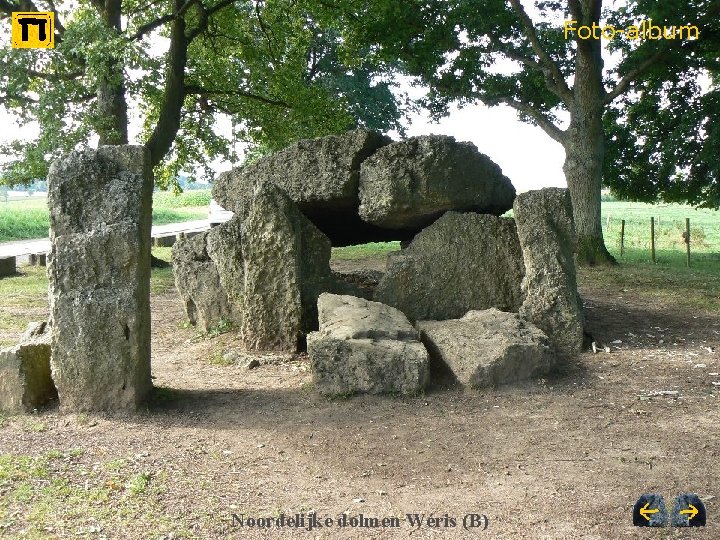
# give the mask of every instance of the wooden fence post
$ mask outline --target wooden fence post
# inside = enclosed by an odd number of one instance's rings
[[[625,225],[625,221],[623,218],[621,221],[620,246],[620,253],[621,257],[623,256],[624,252],[624,239]]]
[[[690,267],[690,239],[691,241],[690,234],[690,218],[686,218],[686,229],[685,233],[686,247],[686,263],[687,267]]]
[[[651,254],[652,262],[656,264],[655,243],[655,218],[651,216]]]

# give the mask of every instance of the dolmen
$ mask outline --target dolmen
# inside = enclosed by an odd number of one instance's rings
[[[308,351],[317,390],[324,395],[363,393],[417,394],[433,381],[433,373],[450,373],[455,383],[474,388],[492,387],[542,376],[580,351],[583,335],[582,301],[577,291],[574,257],[576,237],[569,194],[565,189],[552,188],[518,194],[497,165],[471,145],[446,136],[415,137],[396,142],[369,130],[356,130],[346,134],[305,141],[220,175],[213,185],[213,198],[235,214],[231,220],[198,236],[178,241],[173,248],[173,264],[177,286],[190,321],[205,332],[223,320],[232,321],[247,350]],[[405,249],[389,254],[386,273],[377,276],[371,290],[340,279],[330,268],[331,247],[401,239]],[[513,209],[513,218],[502,215]]]

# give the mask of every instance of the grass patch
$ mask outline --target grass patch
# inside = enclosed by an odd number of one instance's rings
[[[1,306],[7,306],[37,307],[47,304],[48,284],[46,271],[46,267],[34,266],[23,266],[20,274],[13,276],[0,279],[0,298],[2,298]]]
[[[0,347],[14,345],[17,340],[17,335],[25,330],[30,322],[46,320],[49,314],[48,293],[48,280],[45,267],[33,266],[23,266],[19,275],[0,279]],[[174,276],[171,268],[157,269],[153,268],[151,274],[151,294],[164,294],[174,289]],[[153,254],[169,262],[171,248],[153,248]]]
[[[615,267],[578,267],[579,281],[612,288],[620,291],[625,287],[645,297],[654,298],[661,303],[683,306],[690,309],[714,312],[720,312],[720,270],[717,264],[704,267],[688,267],[636,262],[632,264],[621,264]]]
[[[332,248],[332,258],[342,260],[349,260],[373,258],[377,258],[382,259],[386,257],[389,252],[400,250],[400,241],[382,242],[369,243],[361,245]]]
[[[175,286],[174,275],[172,271],[172,267],[166,268],[152,268],[151,275],[151,294],[163,294],[172,290]],[[171,262],[171,258],[172,248],[168,247],[152,247],[152,253],[154,256],[167,262]]]
[[[622,260],[633,263],[651,261],[651,217],[655,217],[655,234],[656,260],[671,265],[684,265],[686,246],[683,241],[682,234],[685,230],[685,219],[689,217],[691,228],[691,263],[716,262],[720,259],[720,210],[696,209],[686,205],[669,204],[665,205],[653,205],[642,203],[620,202],[602,202],[602,220],[603,232],[606,244],[611,253],[619,258],[621,227],[621,220],[625,219],[625,231],[624,244],[626,252]]]
[[[47,238],[49,229],[49,212],[46,198],[33,198],[10,200],[6,202],[0,200],[0,242],[41,238]],[[210,190],[195,190],[176,195],[169,192],[155,192],[153,196],[153,224],[158,225],[203,219],[207,218],[209,209],[208,205],[211,197]]]
[[[210,358],[210,362],[212,365],[224,367],[230,366],[235,364],[234,360],[225,357],[222,353],[218,352],[214,352]]]
[[[168,515],[161,501],[166,490],[167,475],[161,471],[154,473],[110,467],[98,468],[77,460],[59,459],[55,454],[65,455],[59,450],[44,456],[0,455],[0,536],[11,538],[53,538],[88,537],[114,531],[147,531],[147,538],[158,538],[173,532],[176,538],[191,536],[187,528],[175,517]]]

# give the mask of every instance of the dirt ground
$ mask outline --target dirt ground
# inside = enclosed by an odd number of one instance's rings
[[[195,330],[181,326],[184,317],[178,297],[172,292],[153,297],[153,370],[158,394],[149,409],[132,416],[68,415],[52,410],[37,414],[47,428],[40,433],[26,429],[23,420],[12,417],[0,431],[0,453],[35,455],[54,449],[83,448],[79,466],[121,457],[132,467],[163,477],[163,488],[156,494],[164,529],[193,538],[474,538],[515,539],[720,538],[720,384],[720,323],[715,315],[682,311],[673,306],[649,302],[629,289],[611,290],[587,284],[581,290],[586,302],[589,328],[598,342],[611,348],[611,352],[585,353],[553,377],[490,391],[436,388],[414,398],[360,396],[330,401],[314,392],[306,356],[263,356],[259,368],[248,370],[243,359],[231,365],[210,361],[236,346],[231,333],[205,340],[194,340]],[[662,493],[669,507],[677,493],[694,492],[706,503],[708,521],[706,528],[633,528],[631,513],[636,499],[645,492]],[[310,530],[286,528],[266,530],[239,525],[238,519],[313,513],[334,525]],[[104,523],[94,538],[174,538],[173,532],[160,536],[130,519],[119,528]],[[352,528],[350,517],[401,518],[399,528]],[[417,513],[426,516],[423,526],[413,527],[404,516]],[[431,527],[428,516],[442,518]],[[481,528],[463,528],[474,520]],[[346,512],[347,526],[337,524]]]

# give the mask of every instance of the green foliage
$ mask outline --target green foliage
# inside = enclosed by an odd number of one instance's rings
[[[524,2],[532,21],[531,31],[524,27],[519,10],[510,0],[410,0],[402,2],[381,1],[356,3],[357,20],[348,14],[348,24],[354,31],[345,47],[355,53],[372,43],[372,55],[385,62],[400,59],[403,70],[430,86],[424,102],[436,118],[445,114],[450,104],[463,105],[480,101],[490,106],[506,104],[516,109],[521,120],[540,126],[557,139],[560,112],[578,113],[576,61],[580,45],[564,36],[563,19],[580,18],[578,25],[591,24],[594,19],[621,29],[651,18],[655,25],[698,25],[701,38],[695,41],[642,39],[630,40],[619,34],[606,45],[621,59],[615,69],[604,69],[601,93],[611,91],[626,75],[630,84],[620,87],[618,101],[607,105],[604,124],[607,137],[604,182],[620,198],[647,201],[664,200],[716,207],[720,204],[720,159],[717,148],[720,143],[720,91],[717,86],[720,75],[720,4],[715,0],[629,0],[621,6],[609,1],[592,3],[604,9],[597,20],[586,10],[582,16],[572,15],[583,2],[534,1],[534,11]],[[707,69],[713,77],[710,91],[703,93],[697,79]],[[562,144],[572,144],[571,132]],[[587,49],[592,41],[581,42]]]
[[[207,335],[208,338],[214,338],[220,335],[230,332],[234,328],[234,324],[232,320],[224,318],[221,318],[215,325],[208,330]]]
[[[350,58],[339,54],[345,32],[333,6],[310,0],[242,0],[238,2],[188,0],[179,16],[174,2],[128,0],[122,3],[122,32],[105,23],[108,7],[121,5],[116,0],[95,4],[83,0],[80,4],[63,1],[56,3],[58,27],[55,49],[0,49],[0,105],[18,115],[22,125],[37,121],[40,131],[37,140],[11,143],[1,150],[13,160],[1,175],[0,182],[11,185],[46,178],[48,164],[59,155],[91,143],[94,136],[117,138],[117,122],[124,120],[120,111],[113,111],[111,118],[98,90],[109,87],[118,91],[142,126],[141,143],[155,141],[159,132],[174,141],[167,152],[154,158],[157,186],[179,188],[176,182],[179,172],[198,170],[211,177],[210,163],[218,159],[237,163],[239,146],[268,150],[284,147],[299,139],[341,132],[358,125],[387,130],[398,128],[404,105],[396,102],[387,78],[388,67],[375,65],[360,57]],[[232,126],[230,134],[217,128],[221,118]],[[0,20],[6,20],[10,12],[0,6]],[[178,80],[177,68],[185,79]]]
[[[652,2],[639,0],[629,4],[625,11],[630,17],[644,12],[657,25],[695,24],[700,30],[699,39],[683,43],[668,41],[662,62],[646,72],[635,86],[636,92],[625,95],[606,112],[605,125],[610,142],[605,162],[605,182],[622,199],[644,201],[687,202],[693,205],[712,208],[720,208],[720,157],[717,151],[720,140],[720,127],[717,122],[720,111],[720,4],[709,0],[694,0],[690,2]],[[640,51],[633,51],[622,40],[617,43],[617,48],[641,60]]]

